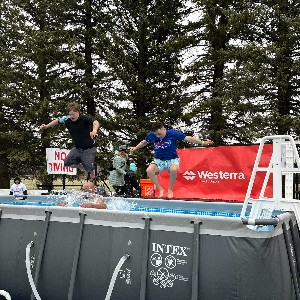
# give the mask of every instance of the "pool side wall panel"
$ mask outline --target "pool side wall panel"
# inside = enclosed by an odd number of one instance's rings
[[[186,216],[177,216],[166,214],[151,214],[146,294],[146,300],[180,300],[191,299],[193,255],[193,225],[190,221],[201,220],[200,230],[199,291],[198,299],[205,300],[232,300],[283,299],[294,300],[295,296],[283,234],[279,226],[271,232],[253,232],[245,227],[240,221],[233,218]],[[129,254],[130,258],[125,261],[118,274],[110,300],[138,300],[140,294],[142,262],[144,245],[144,214],[133,212],[114,212],[86,209],[86,214],[77,273],[75,279],[74,300],[85,299],[93,300],[105,298],[113,272],[122,256]],[[30,240],[34,242],[31,252],[32,273],[34,273],[44,228],[45,207],[15,207],[8,205],[0,205],[2,216],[0,223],[0,289],[6,290],[14,300],[30,299],[31,291],[25,268],[25,249]],[[79,219],[79,209],[53,207],[45,248],[37,289],[43,300],[68,299],[69,281],[71,277],[73,259],[80,228]]]

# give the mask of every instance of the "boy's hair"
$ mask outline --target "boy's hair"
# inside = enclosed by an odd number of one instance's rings
[[[161,121],[157,121],[153,123],[152,124],[151,129],[153,132],[164,127],[164,125]]]
[[[78,112],[80,111],[80,107],[79,103],[75,102],[71,102],[67,105],[67,109],[69,113],[71,111]]]
[[[19,178],[18,176],[14,178],[14,183],[17,181],[21,182],[20,176]]]

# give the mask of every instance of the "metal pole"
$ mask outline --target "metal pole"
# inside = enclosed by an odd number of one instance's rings
[[[292,274],[292,278],[294,285],[294,287],[296,298],[298,300],[300,299],[299,286],[298,282],[297,269],[295,261],[295,257],[294,248],[292,244],[292,239],[287,228],[285,223],[283,222],[282,226],[285,242],[285,243],[287,250],[290,268]]]
[[[65,190],[66,184],[66,174],[63,174],[62,182],[63,184],[63,190]]]
[[[199,275],[200,263],[199,265],[200,259],[200,226],[202,222],[197,221],[195,222],[193,221],[194,226],[193,243],[193,260],[192,281],[192,293],[191,300],[197,300],[199,295]]]
[[[144,245],[142,262],[141,277],[140,297],[140,300],[145,300],[146,298],[146,292],[147,278],[148,262],[149,252],[150,232],[150,221],[153,220],[149,217],[147,217],[142,219],[146,220],[145,221],[144,234],[144,238],[143,245]]]
[[[299,279],[300,261],[300,253],[299,236],[299,230],[296,222],[295,227],[292,220],[291,218],[289,222],[290,232],[291,230],[292,241],[293,247],[295,251],[295,255],[297,266],[297,275],[298,281]]]
[[[51,211],[45,211],[46,215],[45,220],[45,227],[43,235],[42,242],[40,248],[36,266],[35,274],[34,278],[34,282],[35,286],[37,286],[39,277],[40,270],[44,252],[47,236],[50,221],[50,217],[52,213]],[[34,293],[32,293],[31,296],[31,300],[34,300],[35,298]]]
[[[75,250],[72,270],[71,277],[69,285],[68,300],[72,300],[73,296],[74,289],[76,276],[77,272],[78,264],[80,253],[82,238],[84,226],[84,222],[86,214],[81,212],[80,213],[80,224],[79,235],[76,249]]]

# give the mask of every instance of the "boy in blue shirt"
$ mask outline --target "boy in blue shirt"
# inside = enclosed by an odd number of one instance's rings
[[[203,146],[213,144],[212,140],[201,140],[197,138],[191,136],[187,136],[180,132],[172,129],[167,130],[161,122],[155,122],[152,127],[152,131],[136,146],[130,148],[131,153],[145,146],[150,143],[154,143],[154,150],[155,156],[153,161],[151,162],[146,171],[148,176],[151,180],[156,186],[159,191],[159,198],[162,198],[165,192],[160,183],[157,176],[159,173],[165,170],[169,170],[170,178],[170,182],[168,190],[168,198],[173,198],[173,189],[177,175],[180,160],[177,153],[177,141],[185,141],[190,143],[199,144]]]

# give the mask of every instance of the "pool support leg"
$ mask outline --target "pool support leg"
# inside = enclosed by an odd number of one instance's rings
[[[292,218],[289,222],[290,229],[291,231],[292,239],[294,247],[295,254],[297,266],[297,270],[298,278],[299,280],[300,262],[300,247],[299,240],[300,242],[299,232],[299,228],[297,223],[295,227],[292,220]]]
[[[140,300],[145,300],[146,298],[146,293],[147,277],[148,263],[149,253],[150,233],[150,223],[152,219],[150,217],[146,217],[142,219],[145,220],[144,234],[144,238],[143,245],[144,245],[142,261],[141,276],[140,298]]]
[[[77,272],[78,264],[80,253],[82,238],[84,226],[84,222],[86,214],[82,212],[79,213],[80,217],[80,221],[79,226],[80,224],[79,235],[78,240],[74,255],[72,270],[71,277],[69,285],[68,300],[72,300],[73,296],[74,289],[76,276]]]
[[[292,279],[293,281],[296,298],[298,300],[300,300],[299,284],[298,281],[296,261],[294,249],[294,245],[292,243],[292,238],[289,231],[284,221],[282,225],[282,226],[284,237],[286,247],[288,255],[288,257],[290,268],[292,275]]]
[[[193,221],[190,223],[194,224],[193,243],[193,259],[192,280],[192,291],[191,300],[197,300],[199,295],[199,273],[200,265],[199,267],[200,257],[200,225],[203,223],[199,221]]]
[[[0,209],[0,220],[1,222],[2,213],[2,209]]]
[[[45,227],[43,235],[42,242],[40,248],[36,266],[35,274],[34,279],[34,283],[36,287],[37,287],[39,276],[41,265],[44,253],[45,247],[48,231],[50,221],[50,217],[52,213],[52,212],[47,210],[46,212],[45,210],[46,215],[45,220]],[[31,300],[34,300],[35,298],[34,294],[32,292],[31,296]]]

